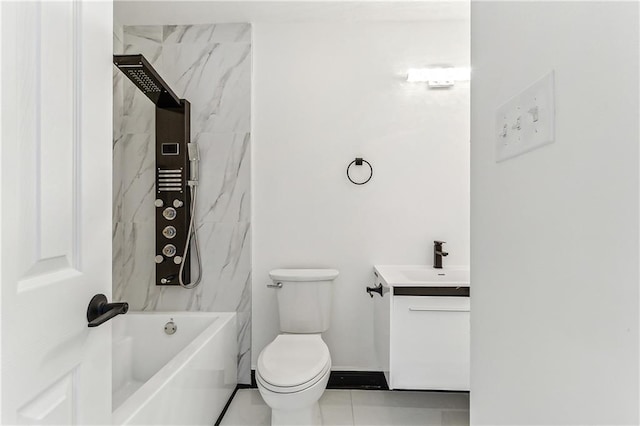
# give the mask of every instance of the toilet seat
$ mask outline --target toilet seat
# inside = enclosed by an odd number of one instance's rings
[[[311,387],[329,373],[331,365],[330,354],[328,348],[319,335],[294,335],[284,334],[276,337],[259,355],[256,371],[256,379],[268,390],[279,393],[291,393],[300,391]]]
[[[301,392],[306,390],[312,387],[325,378],[329,376],[331,365],[332,364],[328,363],[325,369],[319,374],[315,377],[309,381],[299,385],[295,386],[287,387],[283,387],[275,386],[267,382],[256,372],[256,380],[259,385],[263,388],[273,393],[280,394],[291,394]]]

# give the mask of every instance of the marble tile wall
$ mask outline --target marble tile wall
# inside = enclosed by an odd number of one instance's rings
[[[126,26],[114,29],[114,53],[142,53],[179,97],[185,98],[191,102],[191,137],[200,147],[200,179],[196,215],[203,270],[203,281],[196,289],[155,286],[154,241],[154,176],[155,106],[114,67],[114,92],[113,271],[113,299],[128,301],[132,310],[179,311],[236,311],[238,315],[239,369],[239,383],[250,382],[251,302],[250,126],[251,94],[251,24],[218,24],[214,25]]]

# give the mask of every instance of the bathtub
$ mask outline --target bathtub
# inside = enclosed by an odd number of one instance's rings
[[[164,312],[130,312],[125,315],[119,316],[113,322],[113,409],[112,424],[119,425],[213,425],[237,385],[236,313]],[[176,325],[176,332],[170,335],[165,332],[165,325],[171,321]]]

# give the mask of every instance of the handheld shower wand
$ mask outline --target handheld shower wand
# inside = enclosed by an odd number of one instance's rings
[[[195,228],[196,206],[198,181],[199,149],[196,142],[187,144],[188,155],[190,163],[190,177],[187,183],[189,187],[191,196],[191,216],[187,234],[187,238],[183,252],[184,254],[183,258],[186,258],[191,247],[191,241],[194,244],[198,271],[197,278],[190,283],[185,284],[183,280],[183,273],[185,264],[184,260],[181,264],[178,275],[178,281],[181,286],[188,289],[194,288],[199,285],[202,277],[202,266],[197,235],[197,229]]]

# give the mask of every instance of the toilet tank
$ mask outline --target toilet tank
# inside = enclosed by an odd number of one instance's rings
[[[330,322],[332,295],[332,282],[338,276],[339,272],[333,269],[278,269],[270,271],[269,276],[277,286],[277,297],[280,322],[280,331],[286,333],[318,333],[326,331],[329,327]]]

